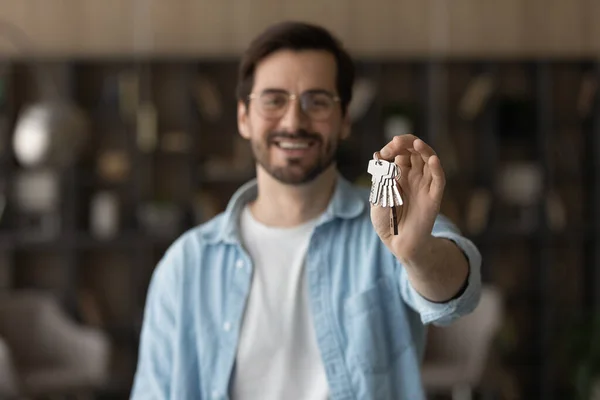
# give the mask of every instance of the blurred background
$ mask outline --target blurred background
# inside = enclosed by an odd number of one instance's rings
[[[596,327],[600,309],[600,107],[597,88],[600,75],[600,2],[587,0],[507,0],[496,2],[473,0],[335,0],[320,4],[287,0],[127,0],[0,0],[0,339],[0,398],[50,398],[127,399],[135,368],[140,327],[148,281],[159,258],[179,234],[221,212],[234,191],[254,175],[252,155],[237,133],[234,89],[239,56],[254,35],[272,23],[291,18],[323,24],[338,36],[357,60],[358,75],[351,109],[353,134],[340,151],[339,165],[344,176],[360,185],[371,183],[365,168],[374,151],[396,135],[411,132],[425,139],[440,155],[448,178],[442,211],[482,250],[485,294],[476,313],[450,328],[432,330],[423,366],[425,383],[432,399],[597,399],[600,394],[600,336]]]

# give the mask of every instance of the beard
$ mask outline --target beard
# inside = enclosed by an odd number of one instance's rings
[[[256,161],[267,173],[280,182],[285,184],[296,185],[304,184],[312,181],[316,178],[335,162],[337,147],[337,141],[324,141],[321,135],[314,133],[310,133],[304,130],[300,130],[294,133],[278,132],[271,132],[264,138],[252,140],[251,143],[253,154]],[[313,142],[312,146],[317,146],[318,156],[308,163],[302,158],[287,157],[284,165],[273,165],[270,154],[271,147],[276,145],[277,140],[283,139],[309,140]]]

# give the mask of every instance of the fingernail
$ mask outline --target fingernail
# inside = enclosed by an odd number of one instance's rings
[[[387,158],[388,157],[392,154],[389,153],[389,150],[384,148],[380,152],[381,157]]]

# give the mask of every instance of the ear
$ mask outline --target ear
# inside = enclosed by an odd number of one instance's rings
[[[343,140],[347,139],[350,135],[351,131],[352,122],[348,111],[347,110],[342,120],[341,133],[341,139]]]
[[[237,114],[238,130],[240,135],[244,138],[250,140],[250,132],[248,118],[248,110],[245,103],[239,100],[237,110]]]

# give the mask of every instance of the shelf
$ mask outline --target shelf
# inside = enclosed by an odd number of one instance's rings
[[[142,235],[132,232],[121,234],[115,238],[105,239],[96,238],[86,233],[65,235],[54,238],[37,238],[25,235],[13,234],[0,234],[0,250],[23,249],[69,250],[70,249],[80,250],[91,249],[125,249],[134,248],[140,245],[148,245],[167,246],[177,239],[177,236],[156,236]]]
[[[380,92],[364,116],[353,124],[352,139],[342,148],[340,168],[364,173],[365,149],[376,148],[384,142],[386,112],[396,103],[417,105],[420,113],[413,122],[417,134],[438,146],[443,165],[448,166],[447,187],[450,209],[458,220],[469,214],[469,196],[480,187],[489,190],[492,197],[488,229],[481,234],[467,235],[482,249],[486,281],[504,290],[524,329],[534,328],[530,338],[519,338],[519,346],[531,350],[514,356],[514,366],[529,366],[523,370],[531,390],[552,392],[554,387],[542,390],[541,381],[552,382],[552,371],[542,364],[551,363],[554,351],[548,344],[548,329],[558,321],[558,306],[552,297],[555,280],[573,279],[565,290],[578,291],[582,285],[589,298],[598,296],[598,275],[589,271],[597,269],[600,252],[593,247],[600,239],[600,220],[597,215],[600,148],[594,141],[600,125],[600,102],[585,120],[578,117],[574,100],[581,89],[582,60],[455,60],[448,62],[423,58],[410,60],[390,59],[358,59],[358,73],[372,80]],[[80,60],[68,67],[70,86],[63,91],[86,109],[93,128],[90,150],[64,181],[60,217],[68,233],[50,239],[36,238],[16,232],[0,231],[0,251],[6,259],[8,286],[21,287],[45,279],[56,271],[66,277],[60,291],[65,298],[73,298],[83,280],[108,298],[131,300],[130,309],[116,320],[127,323],[102,327],[127,358],[113,367],[116,380],[96,398],[127,398],[139,330],[136,321],[142,320],[142,299],[159,254],[176,240],[178,235],[157,236],[144,233],[144,229],[125,228],[117,237],[102,240],[85,231],[89,225],[91,199],[98,190],[118,191],[119,219],[124,227],[137,226],[139,208],[157,198],[185,206],[185,218],[193,218],[195,197],[200,198],[202,214],[212,215],[215,210],[223,209],[235,189],[255,177],[255,167],[233,168],[244,163],[236,154],[236,106],[234,97],[237,69],[235,60],[130,60],[120,59]],[[547,175],[543,194],[553,189],[562,202],[567,228],[556,233],[543,226],[525,232],[509,227],[514,209],[503,205],[502,197],[493,195],[501,165],[512,161],[536,161]],[[189,134],[189,145],[179,146],[185,153],[171,152],[159,144],[154,152],[142,152],[136,143],[137,121],[131,105],[154,101],[157,112],[156,132],[162,145],[165,133],[179,131]],[[482,71],[497,77],[497,96],[492,95],[471,121],[459,118],[467,88]],[[14,114],[37,90],[23,65],[16,66],[4,120],[14,125]],[[5,146],[7,151],[0,160],[0,178],[10,186],[20,168],[11,153],[11,146]],[[523,93],[528,102],[507,113],[500,102],[512,93]],[[213,95],[201,100],[198,91],[198,73],[211,81],[215,89]],[[106,175],[127,177],[124,181],[107,182],[96,173],[100,163]],[[117,157],[100,160],[102,152],[120,150],[127,160]],[[220,106],[218,118],[207,118],[206,105]],[[524,188],[531,183],[527,176],[513,176],[515,183]],[[2,227],[17,225],[15,218],[7,218]],[[541,222],[544,202],[535,211]],[[124,69],[133,73],[134,79],[124,79]],[[58,267],[46,268],[50,258]],[[93,267],[79,267],[91,259]],[[104,261],[115,257],[114,266]],[[553,394],[545,400],[561,399]]]
[[[593,227],[578,227],[568,228],[559,232],[554,232],[548,231],[547,233],[541,232],[535,230],[531,231],[521,231],[508,228],[502,229],[492,229],[480,234],[467,236],[477,243],[483,243],[488,244],[500,242],[525,241],[536,242],[547,245],[560,241],[570,242],[575,241],[590,241],[595,233]]]

